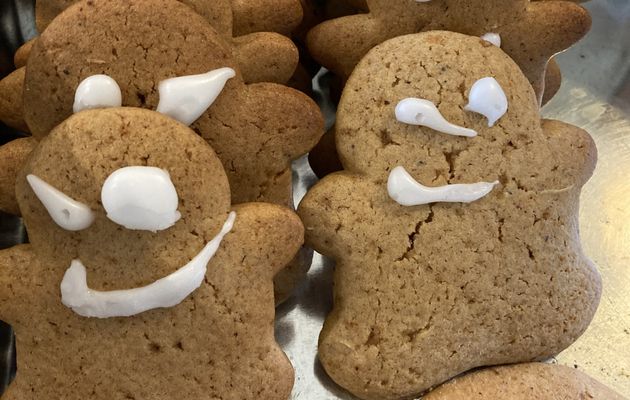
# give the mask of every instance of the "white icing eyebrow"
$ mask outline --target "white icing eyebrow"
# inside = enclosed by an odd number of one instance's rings
[[[508,100],[500,84],[492,77],[486,77],[479,80],[471,87],[469,95],[469,103],[463,110],[479,113],[488,119],[488,127],[492,127],[497,121],[507,113],[508,107]]]
[[[477,136],[477,132],[471,129],[465,128],[448,122],[442,115],[433,102],[425,99],[413,98],[406,98],[398,103],[395,110],[395,114],[398,121],[406,124],[413,125],[424,126],[446,134],[458,136],[471,137]]]
[[[499,182],[497,181],[491,183],[483,182],[471,184],[456,184],[437,187],[428,187],[421,184],[414,179],[402,166],[398,166],[390,173],[387,185],[389,196],[400,205],[407,206],[414,206],[439,202],[454,202],[469,203],[480,199],[490,193]]]
[[[94,75],[85,79],[80,83],[75,92],[75,97],[73,107],[73,112],[77,113],[84,110],[90,109],[120,107],[122,104],[122,96],[120,88],[115,80],[106,75]]]
[[[189,126],[198,119],[214,102],[218,97],[224,88],[228,80],[236,76],[236,72],[231,68],[220,68],[204,74],[185,76],[167,79],[159,83],[159,95],[160,99],[156,111],[169,116]]]
[[[94,214],[88,206],[71,198],[35,175],[31,174],[25,177],[33,191],[48,212],[48,213],[55,223],[62,228],[69,231],[79,231],[88,228],[93,222],[95,218]]]

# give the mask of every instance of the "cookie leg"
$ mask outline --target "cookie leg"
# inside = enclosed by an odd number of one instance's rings
[[[23,67],[18,69],[0,81],[0,121],[11,127],[24,132],[30,132],[24,120],[22,104],[23,104],[22,93],[24,84],[25,68]]]
[[[291,78],[297,66],[299,57],[298,50],[291,40],[277,33],[263,32],[259,32],[235,38],[233,43],[235,47],[235,55],[246,83],[268,82],[285,83]]]
[[[20,215],[20,212],[15,193],[15,185],[18,172],[37,143],[35,139],[29,137],[12,141],[0,147],[0,210],[15,215]]]

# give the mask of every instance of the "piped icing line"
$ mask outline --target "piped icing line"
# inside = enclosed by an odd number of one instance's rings
[[[185,76],[167,79],[160,82],[158,88],[160,99],[156,111],[169,116],[189,126],[198,119],[214,102],[218,97],[224,88],[228,80],[236,76],[236,72],[231,68],[226,67],[214,70],[204,74]]]
[[[29,174],[26,178],[31,188],[46,210],[55,223],[67,231],[79,231],[88,228],[94,222],[95,216],[92,210],[86,205],[73,199],[35,175]]]
[[[180,303],[202,284],[207,270],[207,265],[216,253],[224,237],[232,230],[236,217],[236,212],[231,212],[219,234],[212,239],[190,262],[173,273],[146,286],[127,290],[103,291],[92,290],[87,285],[87,271],[80,260],[73,260],[66,272],[60,285],[63,304],[81,316],[98,318],[127,317],[139,314],[152,309],[173,307]]]
[[[433,102],[425,99],[413,98],[407,98],[400,101],[397,105],[395,111],[396,119],[400,122],[410,125],[424,126],[442,133],[456,136],[473,137],[477,136],[477,132],[471,129],[465,128],[448,122],[442,115]]]
[[[508,109],[508,101],[504,91],[496,79],[492,77],[485,77],[475,82],[471,88],[469,94],[469,104],[465,106],[464,110],[481,114],[488,119],[488,127],[492,127],[497,121],[507,113]]]
[[[480,199],[488,195],[499,182],[497,181],[491,183],[483,182],[471,184],[456,184],[437,187],[428,187],[421,184],[412,177],[401,165],[392,170],[389,176],[387,187],[389,196],[400,205],[405,206],[414,206],[433,203],[444,202],[449,202],[470,203]]]
[[[118,169],[108,176],[103,185],[101,192],[101,201],[109,219],[118,224],[132,230],[143,230],[155,232],[167,229],[175,224],[181,217],[178,207],[178,194],[168,172],[160,168],[140,166],[131,166]]]
[[[481,39],[491,43],[497,47],[501,47],[502,42],[500,34],[492,32],[489,32],[481,36]]]
[[[99,74],[91,76],[83,80],[76,89],[73,107],[73,112],[77,113],[84,110],[90,109],[120,107],[122,104],[122,95],[120,87],[114,79],[106,75]]]

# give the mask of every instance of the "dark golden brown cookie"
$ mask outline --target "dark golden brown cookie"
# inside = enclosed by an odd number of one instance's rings
[[[307,243],[319,252],[335,259],[334,308],[327,318],[319,340],[318,357],[333,380],[362,399],[400,399],[413,397],[463,372],[481,366],[546,359],[571,345],[589,325],[600,299],[601,281],[597,270],[581,251],[578,229],[578,205],[581,186],[591,177],[596,161],[596,147],[587,132],[557,121],[541,121],[535,93],[518,66],[500,49],[478,38],[451,32],[436,31],[399,37],[375,47],[359,64],[345,88],[338,111],[337,146],[345,171],[327,176],[308,193],[298,209],[306,228]]]
[[[200,137],[177,121],[147,110],[128,108],[113,109],[84,111],[67,119],[39,144],[18,179],[17,192],[31,244],[0,252],[0,317],[14,326],[17,338],[18,374],[3,399],[51,398],[60,399],[169,398],[288,399],[293,381],[292,367],[274,339],[273,276],[296,254],[302,242],[303,227],[298,217],[287,208],[260,202],[231,207],[228,180],[218,157]],[[176,209],[181,219],[155,232],[147,231],[160,217],[152,200],[171,186],[176,192]],[[35,193],[32,183],[33,175],[80,205],[63,211],[66,203],[44,202],[50,189]],[[164,170],[168,175],[136,191],[138,174]],[[187,288],[183,299],[171,301],[171,293],[181,294],[181,287]],[[77,228],[77,222],[85,222],[78,231],[68,231],[68,223]],[[129,208],[133,213],[121,213],[114,204]],[[138,210],[148,210],[137,220]]]
[[[35,138],[42,138],[56,125],[71,115],[75,91],[81,81],[94,74],[106,74],[115,79],[122,91],[122,105],[155,109],[158,104],[158,86],[163,79],[205,73],[222,67],[232,67],[238,75],[230,80],[214,104],[192,126],[217,152],[225,167],[230,181],[233,203],[263,201],[292,206],[292,186],[291,161],[308,152],[319,139],[323,131],[323,120],[317,105],[304,94],[277,84],[265,83],[245,85],[230,51],[230,46],[200,17],[183,4],[173,1],[139,0],[132,3],[114,0],[105,2],[88,2],[77,4],[59,16],[45,31],[35,45],[27,69],[25,100],[28,104],[25,111]],[[295,264],[281,273],[292,275],[282,281],[294,281],[302,277],[304,266]],[[126,24],[121,15],[126,15],[135,24]],[[99,46],[94,46],[94,37],[99,37]],[[291,288],[282,288],[280,292],[288,292]],[[51,70],[60,72],[51,76]]]
[[[31,39],[22,45],[16,52],[14,56],[14,64],[16,68],[20,68],[25,66],[31,51],[36,39]]]
[[[423,397],[427,400],[493,400],[500,399],[523,400],[575,400],[579,399],[600,400],[624,400],[624,397],[577,369],[559,365],[536,363],[531,363],[485,369],[456,378]]]
[[[310,32],[308,41],[313,57],[325,67],[342,76],[347,78],[361,58],[374,46],[390,38],[410,33],[432,30],[447,30],[477,36],[493,32],[501,36],[501,48],[515,60],[534,87],[539,99],[543,98],[545,67],[551,56],[569,47],[585,35],[590,28],[591,20],[587,11],[574,3],[565,1],[493,0],[435,0],[427,2],[408,0],[367,0],[369,13],[348,16],[324,22]]]

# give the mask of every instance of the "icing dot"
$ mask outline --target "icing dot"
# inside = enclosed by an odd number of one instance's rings
[[[469,104],[463,109],[484,115],[488,120],[488,126],[491,127],[508,111],[508,100],[500,84],[493,77],[488,77],[478,80],[472,87],[469,94]]]
[[[120,88],[115,80],[106,75],[93,75],[83,80],[79,85],[75,93],[75,97],[73,107],[73,112],[77,113],[84,110],[100,108],[119,107],[122,105],[122,96]]]
[[[500,48],[501,46],[501,37],[498,33],[494,33],[490,32],[481,36],[482,39],[487,41]]]

